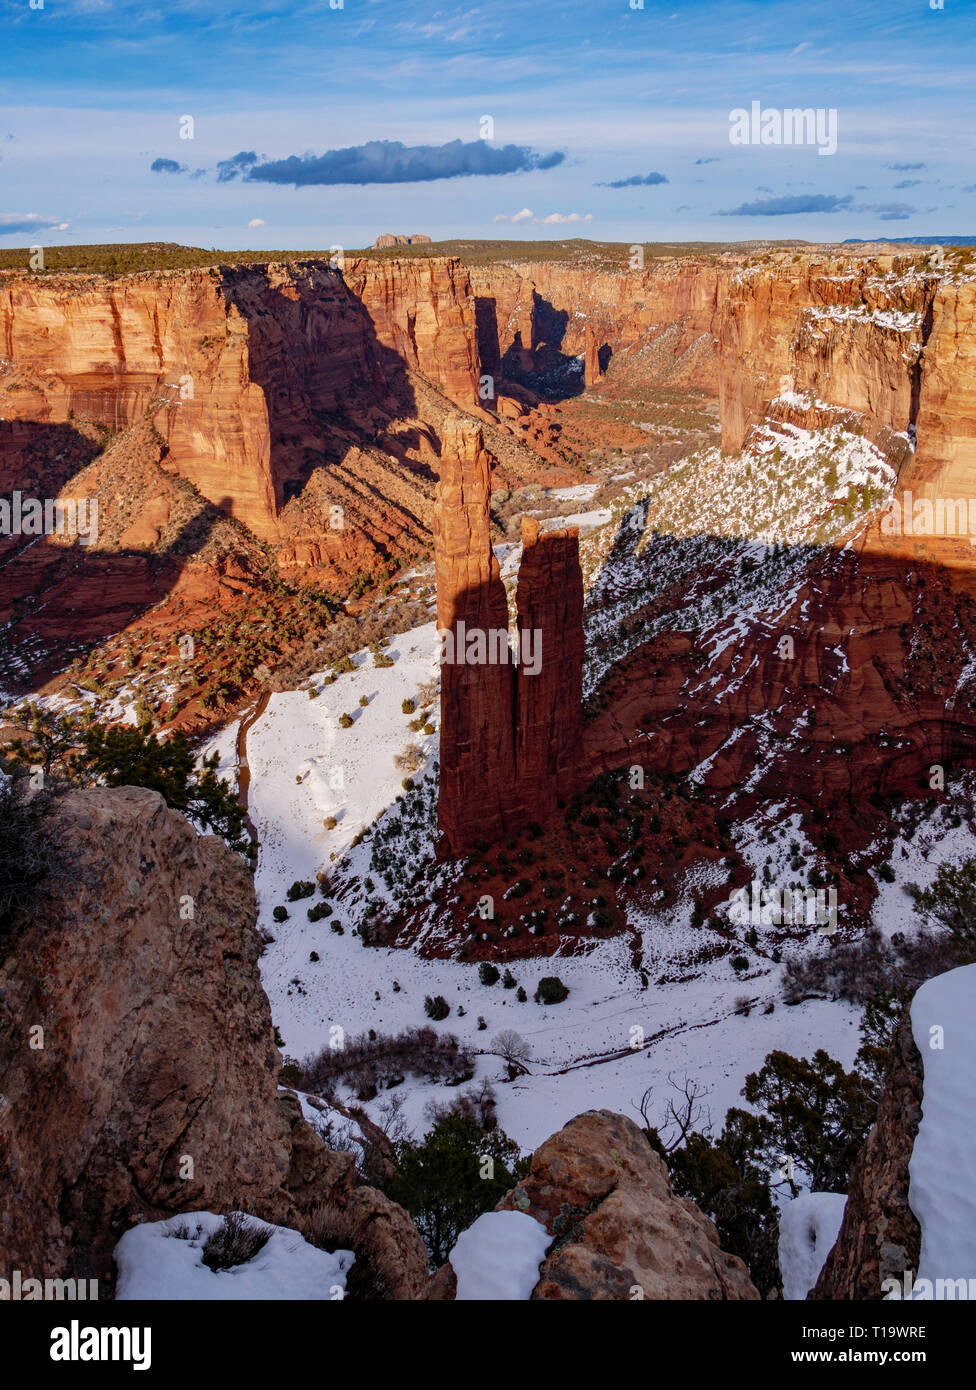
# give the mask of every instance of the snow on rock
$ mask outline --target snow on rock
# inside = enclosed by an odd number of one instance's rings
[[[911,1007],[912,1035],[923,1060],[924,1080],[921,1121],[910,1161],[909,1203],[922,1228],[918,1280],[976,1280],[976,1069],[976,964],[959,967],[925,982],[915,994]]]
[[[786,1204],[780,1212],[778,1254],[783,1283],[783,1296],[786,1301],[803,1301],[817,1281],[821,1270],[838,1236],[846,1202],[845,1194],[816,1192],[803,1194]]]
[[[541,1223],[527,1214],[509,1211],[485,1212],[460,1235],[450,1255],[450,1262],[457,1276],[457,1301],[498,1301],[527,1300],[539,1279],[539,1267],[552,1238]]]
[[[201,1261],[206,1237],[223,1223],[224,1217],[205,1211],[176,1216],[164,1221],[140,1224],[125,1232],[113,1253],[118,1270],[116,1300],[338,1300],[344,1296],[346,1276],[356,1257],[349,1251],[327,1252],[309,1244],[296,1230],[266,1224],[247,1217],[257,1227],[272,1232],[267,1242],[249,1261],[215,1273]]]

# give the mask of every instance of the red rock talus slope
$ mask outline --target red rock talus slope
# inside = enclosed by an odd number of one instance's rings
[[[337,422],[321,418],[338,411],[362,434],[383,429],[392,415],[410,415],[412,402],[407,371],[417,370],[462,405],[477,401],[474,310],[464,270],[453,260],[351,261],[342,274],[323,261],[139,275],[113,281],[100,278],[12,276],[0,286],[0,355],[32,377],[5,394],[6,416],[58,424],[75,414],[119,431],[150,409],[169,447],[168,466],[267,540],[278,537],[277,516],[287,492],[307,476],[310,461],[325,449]]]

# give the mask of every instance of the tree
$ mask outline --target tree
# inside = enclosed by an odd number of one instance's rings
[[[787,1156],[807,1177],[812,1191],[846,1191],[851,1168],[876,1114],[877,1096],[867,1077],[856,1071],[848,1072],[823,1049],[818,1049],[812,1060],[795,1058],[780,1050],[769,1053],[761,1070],[748,1076],[742,1092],[748,1102],[763,1112],[758,1118],[753,1151],[756,1159],[770,1168],[778,1167]],[[794,1197],[800,1190],[793,1178],[787,1178]]]
[[[147,721],[139,725],[103,725],[91,718],[60,715],[33,707],[27,725],[28,738],[15,739],[7,746],[17,764],[42,766],[47,776],[74,783],[148,787],[159,792],[170,807],[180,811],[205,828],[223,837],[232,848],[245,855],[253,849],[247,830],[245,813],[234,792],[217,775],[219,756],[215,753],[198,763],[186,736],[178,731],[163,739],[156,736]]]
[[[397,1147],[397,1173],[390,1185],[389,1196],[411,1213],[429,1250],[433,1267],[446,1261],[460,1233],[484,1212],[493,1209],[500,1199],[517,1181],[524,1168],[517,1146],[499,1127],[487,1133],[472,1118],[454,1113],[442,1117],[420,1143],[402,1142]]]
[[[506,1063],[509,1081],[514,1080],[517,1076],[528,1074],[528,1063],[533,1055],[531,1045],[514,1029],[506,1029],[497,1034],[493,1041],[493,1050]]]
[[[967,963],[976,958],[976,858],[968,858],[958,865],[941,864],[931,886],[924,890],[914,886],[909,889],[916,908],[925,918],[934,920],[947,929],[960,952],[960,963]]]

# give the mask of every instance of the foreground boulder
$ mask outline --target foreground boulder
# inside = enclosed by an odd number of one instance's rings
[[[530,1298],[538,1300],[754,1300],[760,1298],[742,1261],[720,1249],[714,1226],[691,1201],[673,1195],[664,1163],[637,1125],[622,1115],[600,1109],[577,1116],[535,1152],[528,1175],[499,1203],[498,1210],[523,1212],[543,1225],[552,1238]],[[457,1285],[449,1261],[435,1278],[432,1297],[453,1298]]]
[[[303,1118],[297,1097],[277,1086],[281,1060],[273,1041],[270,1008],[259,977],[253,881],[239,858],[216,837],[200,836],[152,790],[126,788],[73,791],[57,799],[47,827],[61,851],[64,877],[48,884],[31,919],[21,924],[0,967],[0,1268],[19,1269],[34,1277],[84,1277],[112,1283],[112,1249],[129,1226],[189,1211],[244,1211],[278,1224],[305,1228],[313,1217],[324,1239],[323,1213],[379,1277],[389,1298],[417,1298],[427,1290],[427,1257],[419,1234],[406,1213],[371,1188],[357,1187],[353,1156],[330,1151]]]

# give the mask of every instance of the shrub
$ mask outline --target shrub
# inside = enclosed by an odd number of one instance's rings
[[[353,726],[354,721],[350,715],[345,712],[339,716],[338,723],[344,730]]]
[[[569,990],[559,977],[543,977],[538,983],[534,996],[535,1001],[545,1004],[553,1004],[564,1001],[569,994]]]
[[[733,969],[739,972],[747,970],[749,966],[749,959],[746,955],[737,954],[731,958],[730,963]]]
[[[315,886],[312,882],[301,880],[295,880],[286,892],[286,899],[292,902],[312,896],[315,890]]]
[[[251,1223],[243,1213],[233,1212],[206,1237],[201,1254],[202,1263],[215,1272],[232,1268],[250,1261],[267,1243],[272,1233],[271,1228]]]
[[[364,694],[360,697],[359,702],[360,707],[367,707],[370,702],[368,696]]]
[[[402,712],[405,714],[414,714],[416,711],[416,704],[414,700],[410,698],[404,698],[401,705]]]
[[[273,910],[272,916],[274,921],[278,923],[283,923],[289,919],[289,914],[286,908],[282,905],[278,905]]]
[[[449,1015],[450,1008],[443,996],[426,996],[424,1006],[425,1014],[434,1021],[441,1021]]]
[[[334,911],[328,902],[321,902],[316,904],[308,910],[307,915],[309,922],[315,922],[330,917]]]
[[[324,819],[324,825],[328,830],[332,830],[336,828],[338,824],[338,819],[334,816],[330,815]]]
[[[489,962],[482,962],[479,968],[479,979],[482,984],[488,986],[494,985],[499,980],[499,972],[496,966]]]
[[[503,988],[507,989],[511,989],[516,987],[517,982],[510,969],[506,969],[502,978]]]

